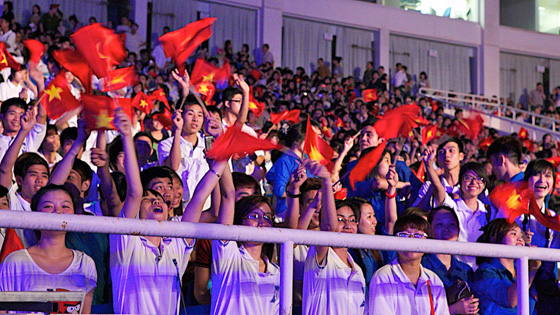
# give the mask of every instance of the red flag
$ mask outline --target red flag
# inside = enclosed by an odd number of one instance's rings
[[[340,190],[334,193],[334,196],[336,200],[345,200],[347,197],[347,189],[345,188],[341,188]]]
[[[154,115],[154,119],[160,122],[164,127],[168,129],[173,125],[172,116],[170,110],[166,107],[165,106],[163,112],[160,112]]]
[[[18,250],[24,249],[23,243],[13,228],[6,228],[4,242],[0,251],[0,262],[2,262],[9,254]]]
[[[525,214],[529,212],[529,206],[531,197],[534,195],[528,187],[527,182],[518,182],[516,183],[505,183],[498,186],[493,189],[489,197],[491,202],[498,210],[500,217],[506,218],[511,225],[520,215]]]
[[[554,157],[546,158],[546,162],[547,161],[551,163],[555,166],[553,167],[556,168],[560,165],[560,156],[558,156]]]
[[[86,119],[87,126],[92,130],[104,130],[115,129],[113,124],[114,112],[118,107],[122,108],[127,115],[132,119],[133,114],[131,107],[127,106],[127,101],[120,103],[119,99],[114,99],[106,96],[83,94],[82,96],[83,112]]]
[[[365,89],[367,90],[363,90],[362,95],[363,93],[363,98],[365,102],[369,102],[376,101],[378,98],[376,89]]]
[[[481,141],[478,146],[479,146],[479,148],[483,150],[487,150],[494,140],[495,139],[491,136],[488,136],[488,137]]]
[[[320,163],[325,166],[328,166],[332,164],[332,159],[334,155],[334,151],[327,142],[318,136],[312,128],[310,121],[310,119],[307,120],[306,135],[304,145],[304,151],[309,157],[311,159]]]
[[[156,100],[161,102],[168,108],[170,107],[168,103],[167,97],[163,89],[164,88],[161,88],[154,91],[148,95],[148,96],[152,103],[154,103]]]
[[[211,149],[207,151],[206,156],[218,160],[226,160],[235,155],[242,155],[251,154],[259,150],[265,150],[280,149],[281,145],[276,145],[265,139],[259,139],[241,131],[241,128],[234,124],[233,126],[229,127],[225,133],[216,139]]]
[[[421,161],[421,163],[417,171],[415,173],[413,169],[413,172],[418,179],[423,183],[424,183],[425,179],[425,166],[423,161]]]
[[[528,139],[529,135],[528,131],[523,127],[521,127],[519,131],[518,136],[521,139]]]
[[[337,129],[346,128],[346,126],[344,122],[342,121],[340,117],[337,117],[337,120],[335,126]]]
[[[102,90],[104,92],[115,91],[128,86],[132,86],[138,82],[138,77],[135,68],[131,66],[132,67],[121,68],[109,71],[108,76],[104,79],[105,83]]]
[[[15,70],[19,70],[21,66],[21,64],[17,62],[7,50],[5,46],[4,42],[0,42],[0,70],[1,70],[8,67]]]
[[[355,183],[365,180],[371,171],[377,164],[381,158],[386,146],[386,141],[384,141],[374,149],[366,154],[360,157],[356,165],[350,172],[349,177],[350,183],[353,188],[355,187]]]
[[[91,81],[92,71],[89,67],[85,58],[78,52],[74,50],[70,49],[55,50],[53,54],[55,60],[59,63],[61,67],[67,70],[76,76],[86,91],[86,93],[91,93],[92,87]]]
[[[218,68],[209,62],[201,58],[196,60],[192,73],[191,80],[192,84],[196,85],[203,82],[209,82],[214,83],[226,81],[230,78],[230,67],[229,62],[226,61],[222,67],[223,68]]]
[[[153,108],[153,100],[140,90],[135,96],[132,100],[131,105],[132,108],[135,108],[149,115]]]
[[[41,92],[40,100],[47,112],[48,117],[52,119],[56,119],[66,112],[81,106],[80,102],[72,95],[67,81],[65,77],[65,72],[64,70],[55,76],[55,77],[45,90]]]
[[[530,200],[529,213],[535,217],[539,223],[547,228],[555,230],[560,232],[560,216],[556,215],[552,216],[549,210],[545,208],[545,213],[543,213],[537,203],[534,194],[531,190]]]
[[[254,96],[252,87],[250,87],[249,100],[249,109],[256,115],[254,116],[260,117],[263,112],[265,107],[264,103],[257,101]]]
[[[71,37],[78,51],[86,60],[95,75],[100,78],[107,76],[109,70],[121,63],[126,57],[126,50],[120,36],[110,29],[103,27],[100,23],[96,23],[83,27],[75,32]]]
[[[202,95],[202,98],[208,105],[215,93],[216,88],[212,82],[205,81],[207,82],[201,82],[195,85],[195,89],[198,93]]]
[[[438,127],[437,124],[434,124],[434,125],[426,127],[423,128],[421,133],[422,137],[422,144],[425,145],[431,140],[435,138],[436,138],[437,131]]]
[[[399,136],[407,137],[412,129],[417,127],[424,123],[420,116],[419,117],[421,109],[418,105],[403,105],[389,111],[376,122],[374,126],[380,138],[391,139]]]
[[[31,39],[29,39],[24,41],[24,45],[26,46],[30,53],[30,61],[31,61],[37,65],[46,51],[46,47],[44,44],[37,40]]]
[[[449,129],[448,133],[451,135],[459,137],[459,136],[463,135],[470,139],[477,139],[480,132],[483,128],[483,121],[482,117],[478,114],[473,117],[471,117],[460,119],[455,120],[454,124]]]
[[[272,113],[270,114],[271,118],[271,121],[274,125],[283,120],[285,120],[290,121],[294,123],[298,123],[300,120],[299,118],[301,110],[297,109],[295,110],[286,111],[279,113]]]
[[[212,34],[211,27],[216,20],[216,18],[205,18],[189,24],[178,30],[164,34],[159,39],[162,46],[167,57],[171,57],[182,74],[184,68],[184,63],[196,49],[200,44],[209,39]]]

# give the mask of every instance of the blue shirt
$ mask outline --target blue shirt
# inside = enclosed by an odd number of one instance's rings
[[[397,251],[377,251],[381,257],[381,263],[378,263],[374,258],[370,250],[366,249],[348,249],[348,251],[352,257],[355,262],[359,265],[363,272],[366,279],[366,291],[369,291],[369,284],[372,277],[375,272],[381,267],[387,264],[392,262],[397,256]]]
[[[442,281],[446,289],[447,289],[454,283],[458,280],[466,281],[470,286],[472,286],[474,274],[472,268],[468,265],[462,262],[457,260],[454,256],[451,256],[451,265],[448,271],[446,267],[439,259],[435,254],[425,254],[422,258],[422,266],[432,271],[437,274]]]
[[[510,182],[518,182],[523,180],[524,178],[524,172],[520,172],[518,173],[512,177],[511,176]]]
[[[501,314],[517,315],[517,307],[510,307],[507,298],[507,289],[517,281],[513,276],[501,263],[498,258],[492,258],[490,261],[482,263],[474,274],[473,288],[475,297],[479,298],[480,314],[503,315]],[[529,291],[530,312],[533,314],[536,301],[536,291],[533,284]]]
[[[289,154],[284,153],[273,165],[269,172],[265,176],[266,180],[273,185],[273,193],[277,201],[275,207],[275,215],[281,215],[287,210],[286,198],[282,197],[284,194],[292,172],[302,163],[301,159]],[[308,177],[311,177],[309,173],[307,173]]]

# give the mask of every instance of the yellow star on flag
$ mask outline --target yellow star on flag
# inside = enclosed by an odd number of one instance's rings
[[[199,93],[206,95],[207,95],[208,91],[209,93],[208,86],[205,84],[201,84],[199,87]]]
[[[516,192],[518,191],[516,191],[507,199],[506,204],[506,206],[511,209],[517,207],[521,198],[521,195]]]
[[[96,118],[96,129],[106,128],[110,128],[113,120],[113,117],[109,117],[108,115],[108,111],[106,110],[100,110],[98,115]]]
[[[203,82],[212,82],[214,77],[214,73],[213,72],[206,75],[203,75]]]
[[[124,77],[127,75],[125,74],[121,75],[113,78],[113,80],[111,82],[114,84],[126,81],[124,79]]]
[[[57,98],[55,99],[61,100],[61,95],[59,94],[63,92],[63,89],[59,87],[58,87],[53,84],[50,87],[46,92],[48,96],[48,102],[50,102],[54,99]]]
[[[6,55],[4,53],[0,53],[2,54],[2,59],[0,60],[0,64],[6,64],[4,65],[8,66],[8,61],[7,63]]]
[[[143,108],[147,107],[148,105],[146,101],[142,99],[143,100],[141,100],[139,105]]]
[[[312,145],[311,148],[311,150],[309,154],[310,159],[311,159],[318,162],[322,162],[324,159],[323,155],[322,155],[316,147]]]

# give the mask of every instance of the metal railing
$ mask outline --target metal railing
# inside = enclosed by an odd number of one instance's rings
[[[293,248],[294,244],[404,251],[504,258],[518,259],[518,314],[529,315],[529,296],[528,265],[529,259],[545,261],[560,261],[560,250],[530,247],[515,247],[504,245],[458,242],[425,239],[399,238],[391,236],[355,234],[272,228],[264,228],[202,223],[175,222],[107,217],[99,217],[15,211],[0,211],[0,227],[97,233],[177,237],[201,239],[214,239],[240,241],[249,241],[281,244],[280,267],[280,304],[281,314],[292,314],[293,258]]]
[[[453,108],[460,108],[474,111],[487,116],[488,119],[500,120],[506,124],[497,124],[499,130],[510,133],[519,131],[514,129],[514,126],[525,127],[531,134],[534,141],[538,135],[542,135],[548,133],[560,139],[560,131],[558,130],[560,126],[560,121],[554,118],[538,114],[526,110],[499,104],[498,97],[488,97],[471,94],[427,88],[422,88],[418,91],[420,96],[431,98],[444,104],[444,108],[452,109]],[[518,115],[531,118],[529,123],[522,120],[517,120]],[[513,114],[508,118],[505,113],[509,110]],[[496,123],[492,127],[496,128]],[[490,120],[484,120],[488,123]]]

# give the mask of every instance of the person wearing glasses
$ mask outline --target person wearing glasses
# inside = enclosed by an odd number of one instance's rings
[[[461,166],[459,177],[460,190],[458,194],[450,195],[445,189],[438,177],[433,165],[437,152],[429,147],[424,153],[424,162],[426,170],[434,188],[434,198],[437,205],[444,205],[453,209],[459,218],[459,241],[468,242],[475,242],[482,233],[481,228],[485,226],[488,222],[490,217],[490,213],[483,202],[478,199],[479,195],[485,191],[488,180],[485,167],[481,164],[476,162],[468,162]],[[458,256],[459,260],[468,264],[474,269],[476,269],[476,261],[475,257],[467,256]]]
[[[347,315],[354,314],[367,314],[365,280],[364,274],[358,264],[354,261],[347,248],[341,247],[310,246],[304,269],[303,296],[303,314],[343,314]],[[321,192],[322,196],[322,204],[320,212],[320,227],[322,231],[357,234],[359,217],[359,206],[355,203],[347,201],[341,201],[335,204],[332,188],[330,173],[324,166],[315,165],[307,170],[322,180]]]
[[[421,262],[423,253],[398,251],[395,261],[379,269],[373,276],[370,284],[369,309],[369,315],[403,314],[420,315],[428,314],[435,315],[443,315],[450,314],[447,302],[445,287],[439,277],[432,271],[422,267]],[[406,215],[401,217],[395,222],[394,230],[396,237],[424,239],[428,237],[429,223],[422,217],[415,215]]]

